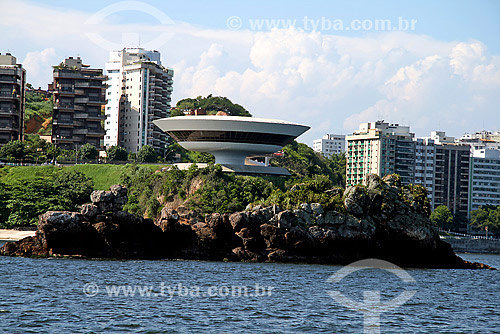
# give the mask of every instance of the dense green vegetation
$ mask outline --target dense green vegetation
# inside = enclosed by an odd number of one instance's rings
[[[132,165],[108,165],[82,164],[65,167],[58,167],[50,165],[40,166],[5,166],[0,168],[0,228],[29,225],[36,223],[38,215],[49,210],[77,210],[78,205],[88,202],[91,191],[96,190],[108,190],[111,185],[120,183],[123,176],[129,174],[129,170],[137,168]],[[146,174],[153,175],[155,171],[164,166],[158,165],[140,165]]]
[[[39,135],[34,135],[26,134],[23,142],[17,140],[9,142],[0,148],[0,160],[8,162],[16,162],[25,161],[37,163],[41,163],[53,160],[56,156],[60,155],[62,151],[54,146],[53,144],[49,143],[44,140],[40,139]]]
[[[78,151],[78,159],[83,160],[92,160],[97,159],[99,153],[94,145],[88,143],[81,146]]]
[[[90,195],[93,189],[92,180],[79,172],[58,170],[45,170],[44,176],[37,175],[33,175],[29,178],[8,183],[0,182],[0,227],[10,227],[14,226],[35,224],[37,220],[38,215],[49,210],[76,210],[78,205],[87,202]]]
[[[489,232],[496,233],[500,233],[500,206],[487,205],[471,212],[471,222],[472,226],[485,230],[487,228]]]
[[[201,214],[211,212],[232,212],[245,209],[246,205],[253,202],[266,199],[271,193],[273,189],[273,178],[242,176],[232,174],[222,173],[222,168],[218,165],[211,164],[206,168],[199,169],[195,164],[188,170],[182,171],[174,167],[163,173],[154,173],[149,169],[142,166],[133,166],[123,174],[122,181],[129,189],[129,201],[125,209],[133,213],[140,214],[146,213],[148,217],[156,217],[163,204],[168,203],[182,204],[188,208]],[[280,182],[275,180],[277,184]]]
[[[127,161],[128,157],[128,152],[123,148],[119,146],[112,146],[107,149],[107,157],[109,161]]]
[[[145,214],[153,218],[164,204],[169,203],[182,204],[199,213],[216,212],[231,212],[244,209],[249,204],[278,204],[289,209],[305,202],[318,202],[329,208],[337,207],[342,199],[325,192],[337,186],[343,187],[343,156],[327,159],[317,154],[305,145],[294,142],[285,148],[285,157],[276,159],[275,164],[286,167],[291,167],[292,177],[253,177],[222,173],[221,167],[213,164],[213,155],[184,151],[177,143],[170,147],[170,155],[178,153],[183,161],[209,163],[209,168],[199,169],[194,166],[189,171],[181,171],[176,168],[160,173],[156,172],[167,165],[137,165],[83,164],[61,167],[51,165],[37,166],[5,166],[0,169],[0,182],[2,186],[22,191],[24,185],[27,192],[32,192],[32,185],[43,183],[50,189],[45,192],[47,201],[40,201],[36,191],[32,197],[17,196],[23,201],[30,204],[34,209],[28,214],[21,215],[27,223],[33,223],[37,215],[49,208],[55,210],[55,195],[54,178],[61,173],[76,173],[92,180],[92,189],[105,190],[114,184],[123,183],[128,186],[130,196],[126,209],[137,214]],[[52,158],[57,152],[51,152],[54,147],[42,140],[37,136],[32,136],[27,142],[14,144],[21,153],[26,160],[27,152],[37,152],[39,161]],[[139,161],[154,160],[153,151],[146,147],[133,158]],[[68,208],[79,203],[79,199],[61,205],[59,208]],[[89,147],[78,151],[80,158],[88,156]],[[120,150],[115,148],[111,152],[114,160]],[[313,160],[319,167],[315,169],[310,165],[309,158]],[[9,198],[17,194],[9,190]],[[11,226],[14,220],[6,218]],[[41,202],[35,206],[31,201]],[[20,220],[15,221],[20,224]]]
[[[40,164],[52,162],[86,162],[95,161],[98,157],[98,151],[95,146],[88,144],[83,145],[77,150],[64,150],[57,147],[53,144],[41,139],[38,134],[26,134],[24,142],[18,141],[11,141],[4,145],[0,149],[0,161],[12,163],[26,162]],[[105,161],[108,162],[125,161],[147,163],[165,161],[148,145],[144,145],[137,154],[134,153],[128,154],[124,148],[114,146],[109,148],[108,157]],[[189,155],[187,161],[197,161]]]
[[[434,225],[438,227],[448,229],[451,227],[453,220],[453,216],[451,212],[447,206],[442,205],[437,207],[436,207],[434,211],[431,213],[430,218]]]
[[[459,213],[453,214],[447,206],[442,205],[435,208],[433,212],[431,213],[430,218],[434,225],[438,227],[446,230],[450,230],[458,232],[463,232],[467,230],[467,226],[470,222],[466,215]]]
[[[147,162],[157,162],[158,158],[156,153],[152,147],[148,145],[145,145],[138,151],[137,156],[137,161],[142,163]]]
[[[314,175],[313,177],[309,177],[300,182],[296,178],[294,183],[284,191],[279,188],[274,190],[269,197],[262,201],[255,203],[266,206],[273,205],[278,205],[284,209],[292,209],[296,208],[303,203],[319,203],[327,210],[335,210],[342,213],[344,209],[342,194],[343,195],[344,189],[339,187],[334,187],[331,180],[326,175]]]
[[[213,156],[200,155],[195,156],[177,149],[183,160],[210,163],[207,168],[199,169],[195,164],[187,171],[181,171],[174,167],[163,173],[154,173],[149,169],[139,166],[130,168],[123,174],[122,183],[126,184],[130,192],[129,202],[125,209],[137,214],[145,214],[150,217],[155,217],[165,204],[182,205],[201,214],[205,213],[216,212],[224,213],[242,210],[249,204],[259,204],[266,205],[277,204],[285,208],[294,208],[302,203],[309,202],[321,203],[325,208],[341,210],[343,187],[345,183],[343,175],[345,171],[345,158],[342,154],[328,159],[316,153],[306,145],[294,142],[284,148],[284,157],[276,158],[272,164],[288,168],[291,172],[293,177],[253,177],[222,173],[221,167],[213,164]]]
[[[205,110],[208,115],[215,115],[218,111],[222,111],[226,112],[230,116],[245,116],[250,117],[251,115],[244,107],[238,104],[233,103],[226,97],[216,97],[209,95],[206,97],[199,96],[196,98],[189,98],[183,99],[177,102],[175,109],[172,110],[171,116],[184,116],[183,110],[189,110],[201,108]]]
[[[51,130],[52,125],[51,123],[53,107],[53,102],[51,97],[47,97],[47,99],[44,95],[37,93],[28,91],[26,92],[25,107],[25,116],[24,114],[25,125],[27,133],[37,133],[43,135],[51,135]]]
[[[11,141],[4,145],[0,149],[0,161],[15,163],[13,162],[20,162],[43,163],[52,161],[56,158],[60,160],[66,160],[66,158],[73,158],[70,160],[75,160],[75,152],[73,151],[62,150],[44,140],[42,140],[38,134],[26,134],[24,140],[25,141]]]
[[[344,154],[334,154],[331,158],[326,158],[320,154],[317,153],[311,148],[305,144],[294,141],[283,148],[284,156],[275,158],[271,163],[275,166],[283,167],[289,170],[292,176],[300,178],[305,177],[311,177],[315,175],[326,175],[333,185],[344,187],[345,186],[346,164],[346,159]]]

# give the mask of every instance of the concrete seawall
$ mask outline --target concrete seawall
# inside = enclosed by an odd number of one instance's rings
[[[476,239],[467,237],[445,236],[441,236],[441,239],[450,244],[455,252],[483,253],[500,254],[500,240]]]

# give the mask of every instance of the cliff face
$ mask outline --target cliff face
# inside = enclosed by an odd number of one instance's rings
[[[112,258],[169,258],[244,261],[265,261],[344,264],[367,258],[380,258],[405,267],[450,268],[479,268],[488,266],[467,262],[456,256],[449,245],[439,238],[418,198],[409,191],[400,189],[397,178],[388,177],[383,180],[372,174],[367,181],[367,187],[349,187],[344,194],[344,207],[342,212],[330,211],[326,213],[318,203],[303,204],[296,210],[282,210],[277,206],[255,207],[251,210],[229,214],[210,214],[201,219],[182,207],[178,211],[164,208],[156,222],[120,211],[126,200],[126,189],[120,186],[113,186],[110,191],[94,192],[91,197],[93,203],[84,205],[80,213],[64,212],[48,212],[40,216],[36,236],[4,245],[0,250],[2,255],[25,256],[40,256],[63,255]]]

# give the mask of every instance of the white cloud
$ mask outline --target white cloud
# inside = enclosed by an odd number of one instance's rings
[[[22,63],[26,70],[27,76],[27,81],[31,83],[33,78],[38,85],[40,82],[36,78],[44,77],[45,78],[52,76],[52,65],[57,64],[58,59],[54,48],[47,48],[41,51],[28,52]],[[42,86],[41,84],[37,86],[34,87],[41,87],[46,90],[46,85]]]
[[[207,29],[180,22],[167,28],[174,36],[158,49],[162,52],[163,64],[174,68],[174,101],[181,98],[208,94],[223,95],[244,106],[256,116],[281,118],[311,125],[312,129],[300,139],[308,144],[325,132],[349,132],[357,128],[358,123],[378,119],[409,124],[420,136],[439,127],[455,135],[480,129],[484,120],[492,129],[500,127],[498,108],[500,104],[500,56],[489,54],[487,46],[478,41],[443,42],[428,36],[395,32],[368,35],[361,37],[348,37],[289,29],[264,32],[236,31]],[[103,67],[108,56],[107,51],[92,43],[82,32],[94,28],[104,35],[119,36],[121,32],[133,30],[155,33],[160,27],[142,24],[124,25],[107,22],[97,27],[87,27],[85,22],[92,13],[43,7],[27,2],[20,1],[4,6],[0,15],[0,43],[12,49],[24,49],[18,45],[29,45],[24,62],[34,83],[43,86],[51,80],[50,66],[58,63],[66,56],[80,54],[85,62],[95,67]]]

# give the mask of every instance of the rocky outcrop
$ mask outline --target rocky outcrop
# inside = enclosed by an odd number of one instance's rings
[[[13,243],[7,243],[0,249],[0,253],[5,255],[26,256],[77,256],[101,258],[161,258],[162,254],[156,253],[162,243],[161,236],[161,229],[150,220],[121,211],[127,200],[127,189],[119,185],[111,186],[111,191],[94,191],[91,195],[92,203],[84,204],[79,213],[63,211],[49,211],[39,216],[38,228],[34,237],[29,237]]]
[[[349,187],[343,194],[344,206],[337,211],[327,211],[319,203],[305,203],[293,210],[284,210],[278,206],[249,208],[245,211],[228,214],[213,213],[200,218],[183,206],[176,210],[164,208],[156,221],[138,217],[122,211],[127,196],[126,189],[120,186],[113,186],[110,191],[97,191],[91,194],[92,203],[83,205],[80,213],[68,212],[48,212],[40,216],[36,235],[13,243],[8,243],[0,249],[2,255],[29,256],[41,256],[62,255],[113,258],[169,258],[244,261],[265,261],[343,264],[366,258],[380,258],[405,267],[450,268],[479,268],[488,266],[467,262],[456,256],[449,245],[441,240],[414,194],[401,188],[398,179],[392,176],[383,179],[371,174],[367,180],[367,186]]]

